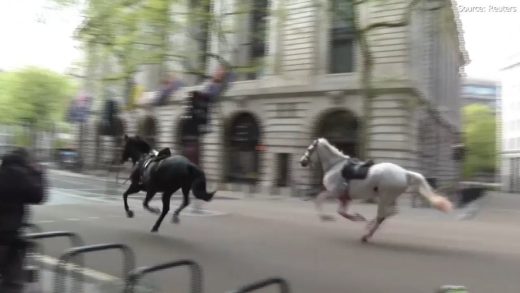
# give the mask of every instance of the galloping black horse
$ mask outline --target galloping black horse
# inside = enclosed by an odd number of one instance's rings
[[[127,201],[128,195],[143,191],[147,193],[143,203],[143,207],[152,213],[161,214],[151,231],[156,233],[164,217],[168,213],[170,206],[170,200],[173,193],[182,188],[183,197],[183,201],[179,208],[175,211],[172,220],[175,224],[179,222],[178,214],[190,203],[189,194],[190,188],[196,198],[206,201],[210,201],[213,197],[216,191],[209,193],[206,190],[206,180],[204,172],[197,166],[188,160],[186,157],[178,155],[168,156],[162,159],[160,154],[158,155],[154,154],[151,146],[138,136],[132,137],[124,136],[125,143],[122,155],[122,164],[130,159],[134,165],[130,178],[131,184],[127,190],[123,195],[125,209],[128,217],[133,217],[134,213],[129,208]],[[157,192],[163,192],[162,197],[163,208],[161,213],[157,208],[149,207],[149,202]]]

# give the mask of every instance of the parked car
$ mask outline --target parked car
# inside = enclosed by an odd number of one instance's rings
[[[61,149],[57,149],[57,162],[60,168],[61,168],[74,171],[78,171],[80,170],[82,166],[82,162],[81,157],[78,151],[74,149],[68,148],[59,148]]]

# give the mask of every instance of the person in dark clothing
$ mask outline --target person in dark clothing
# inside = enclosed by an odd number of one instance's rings
[[[199,109],[200,113],[195,113],[193,114],[199,117],[200,127],[200,133],[204,134],[209,132],[210,118],[209,120],[210,107],[229,87],[231,82],[235,81],[235,74],[230,67],[221,64],[217,68],[212,77],[206,81],[201,91],[196,91],[192,92],[192,100],[199,105],[195,108]],[[205,119],[200,119],[201,116]]]
[[[46,183],[44,173],[41,167],[36,164],[25,149],[18,149],[3,156],[0,168],[0,292],[5,293],[17,293],[23,291],[24,276],[23,271],[23,264],[27,246],[21,235],[22,228],[27,216],[27,204],[41,204],[46,199]]]

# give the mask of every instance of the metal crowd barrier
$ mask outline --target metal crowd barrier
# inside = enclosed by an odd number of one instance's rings
[[[229,292],[230,293],[245,293],[254,291],[273,285],[277,285],[279,288],[279,292],[284,293],[289,293],[290,291],[290,287],[288,283],[285,279],[277,277],[273,277],[275,278],[270,278],[258,281]]]
[[[43,231],[40,226],[39,226],[35,224],[29,223],[26,223],[22,224],[23,229],[24,228],[27,228],[32,230],[36,233],[40,233],[43,232]]]
[[[50,232],[29,233],[25,236],[27,240],[34,244],[36,240],[55,238],[68,238],[72,247],[59,257],[54,269],[54,292],[58,293],[69,292],[79,293],[84,291],[85,284],[84,277],[80,272],[84,267],[84,255],[91,252],[111,250],[117,250],[121,251],[123,258],[122,274],[123,286],[119,292],[128,293],[133,293],[142,292],[143,286],[139,284],[145,275],[168,269],[172,269],[182,267],[187,267],[190,272],[190,293],[203,293],[203,271],[201,266],[195,261],[188,259],[173,261],[151,266],[135,268],[135,255],[132,249],[128,246],[124,244],[114,243],[91,245],[84,245],[83,239],[75,233],[66,231],[54,231]],[[284,278],[274,277],[258,281],[229,292],[230,293],[245,293],[271,286],[277,286],[280,293],[290,293],[290,288],[288,283]],[[68,266],[72,263],[72,260],[76,260],[71,271],[74,273],[75,277],[73,278],[72,291],[66,291],[66,285],[69,272]],[[24,226],[33,230],[42,231],[38,226],[31,224],[25,224]],[[42,252],[41,245],[32,245],[30,250]]]
[[[134,290],[139,281],[144,275],[163,270],[187,266],[190,270],[191,276],[190,293],[203,293],[203,276],[201,266],[193,260],[186,260],[181,260],[170,262],[148,267],[142,267],[138,268],[130,273],[127,279],[125,290],[125,293],[134,293]]]
[[[43,255],[42,245],[37,245],[35,241],[36,240],[55,238],[68,238],[71,244],[71,247],[75,247],[79,246],[84,245],[83,239],[77,234],[72,232],[64,231],[52,231],[54,232],[49,232],[31,233],[24,236],[27,240],[31,242],[30,250],[33,254],[36,253]],[[76,265],[83,266],[83,258],[78,258]],[[79,285],[76,286],[75,289],[79,289]]]
[[[129,272],[133,270],[135,266],[135,255],[132,249],[128,246],[124,244],[114,243],[110,243],[106,244],[102,244],[82,246],[73,248],[69,250],[59,257],[59,260],[55,268],[55,275],[54,292],[59,293],[65,292],[64,289],[66,273],[65,266],[74,258],[89,252],[112,250],[121,250],[123,257],[123,278],[127,280]],[[82,277],[75,280],[79,283],[82,281]],[[73,292],[81,292],[83,289],[82,285],[80,291],[73,290]]]
[[[27,240],[31,241],[43,239],[56,238],[68,238],[71,244],[71,247],[74,247],[84,245],[84,242],[82,238],[77,234],[72,232],[64,231],[52,231],[54,232],[49,232],[31,233],[27,234],[24,236]],[[38,252],[43,253],[43,249]]]

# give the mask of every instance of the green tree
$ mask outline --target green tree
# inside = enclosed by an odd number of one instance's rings
[[[464,107],[463,115],[464,140],[466,147],[466,155],[464,163],[464,177],[469,178],[480,173],[493,173],[496,169],[497,150],[496,137],[497,126],[495,116],[490,108],[484,105],[478,104],[472,104]]]
[[[13,122],[14,117],[13,113],[10,109],[10,87],[13,83],[12,78],[13,80],[13,74],[9,72],[2,72],[0,75],[0,110],[2,114],[0,116],[0,124],[9,124]]]
[[[26,68],[21,70],[8,73],[4,78],[4,87],[0,95],[0,105],[3,109],[3,113],[8,113],[8,119],[3,122],[25,122],[38,128],[44,128],[52,122],[63,120],[65,111],[75,90],[74,84],[66,77],[57,73],[45,69],[37,68]]]
[[[228,38],[241,29],[227,20],[228,18],[245,16],[249,14],[254,7],[245,4],[254,2],[242,1],[235,7],[228,7],[223,12],[215,14],[212,8],[212,0],[116,0],[112,1],[96,0],[48,0],[52,3],[64,6],[84,7],[85,22],[77,29],[77,38],[82,41],[88,59],[85,65],[87,79],[92,77],[92,72],[103,72],[92,83],[101,82],[102,90],[111,85],[117,86],[119,93],[128,98],[132,91],[132,79],[139,70],[140,65],[160,65],[159,75],[163,76],[172,69],[178,71],[205,78],[208,58],[215,58],[222,62],[223,58],[217,54],[208,54],[207,49],[212,37],[219,43],[218,47],[224,47],[229,49],[240,45],[230,46]],[[238,66],[234,63],[233,68],[240,73],[255,72],[260,64],[254,64]],[[192,43],[175,44],[174,37],[181,34],[190,38]],[[106,66],[103,70],[94,70],[93,67]],[[200,50],[194,48],[196,43]],[[169,64],[176,68],[168,68]],[[277,16],[283,16],[277,11]]]

